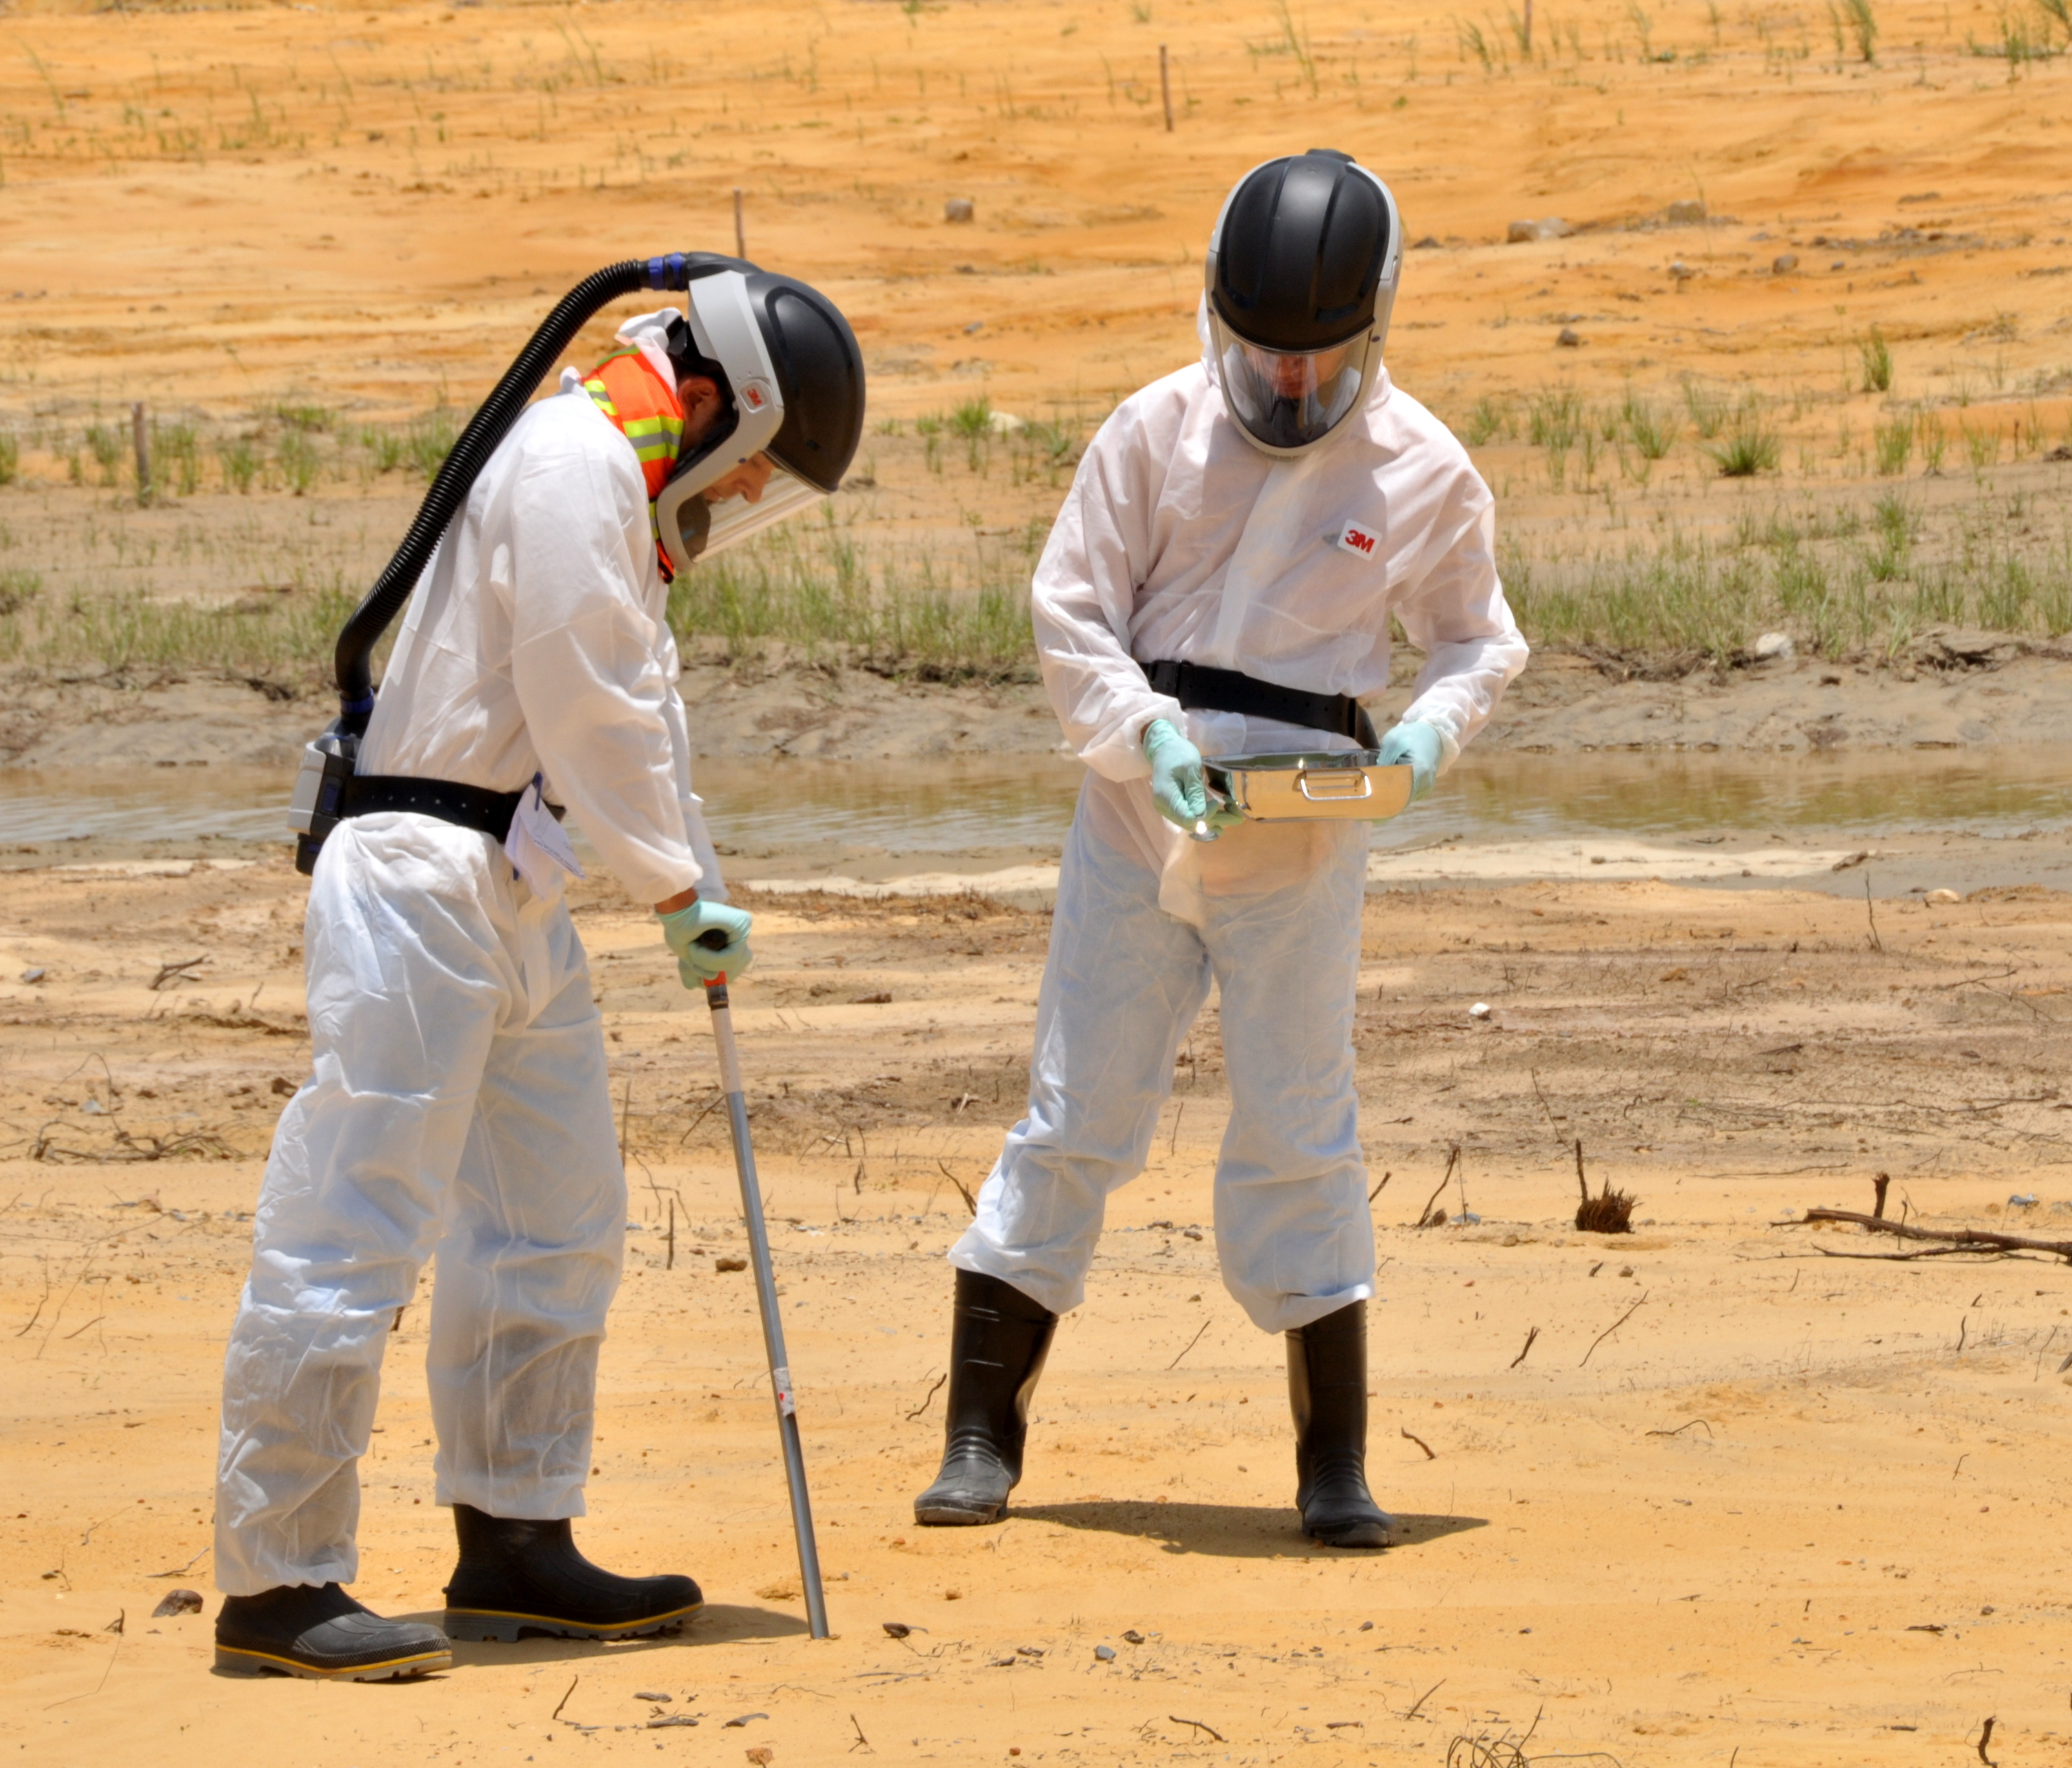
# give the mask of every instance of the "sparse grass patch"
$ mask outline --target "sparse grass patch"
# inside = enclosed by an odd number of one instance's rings
[[[1702,441],[1710,442],[1717,437],[1729,411],[1725,395],[1704,388],[1695,380],[1687,380],[1684,384],[1684,401],[1696,433]]]
[[[1496,399],[1487,395],[1479,399],[1470,412],[1462,432],[1462,439],[1470,449],[1485,446],[1507,429],[1504,406]]]
[[[976,540],[970,553],[944,559],[927,550],[874,558],[828,504],[819,522],[798,521],[685,574],[672,584],[668,615],[672,625],[685,640],[717,639],[731,659],[750,658],[773,643],[832,661],[849,661],[889,673],[918,675],[927,679],[1001,678],[1034,668],[1034,656],[1027,592],[1028,573],[1042,533],[1023,530],[1003,545]]]
[[[1651,401],[1637,397],[1629,388],[1620,410],[1626,435],[1642,458],[1651,463],[1664,458],[1673,446],[1680,426],[1667,413],[1659,413]]]
[[[1893,364],[1891,352],[1880,328],[1873,325],[1866,336],[1860,340],[1857,344],[1863,391],[1882,393],[1890,391],[1893,376]]]
[[[1744,401],[1737,408],[1721,442],[1706,449],[1723,477],[1742,478],[1777,471],[1781,460],[1782,444],[1778,432],[1770,426],[1760,405],[1752,399]]]

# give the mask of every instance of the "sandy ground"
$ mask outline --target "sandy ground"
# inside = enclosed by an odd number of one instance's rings
[[[1374,1558],[1309,1549],[1297,1535],[1279,1347],[1248,1325],[1217,1284],[1208,1178],[1227,1105],[1213,1010],[1186,1047],[1147,1174],[1117,1200],[1086,1308],[1067,1322],[1038,1400],[1029,1474],[1001,1527],[922,1532],[906,1508],[937,1453],[950,1240],[1019,1100],[1046,921],[984,902],[771,901],[739,1014],[837,1638],[806,1641],[749,1286],[713,1262],[742,1245],[703,1012],[670,981],[642,919],[599,886],[579,911],[608,1027],[633,1182],[627,1277],[605,1357],[589,1548],[613,1564],[691,1569],[710,1606],[682,1638],[619,1647],[462,1647],[453,1673],[413,1688],[333,1688],[212,1676],[207,1617],[153,1618],[169,1588],[207,1589],[213,1392],[278,1087],[302,1075],[298,882],[280,860],[14,872],[0,909],[0,1307],[9,1371],[0,1462],[18,1509],[0,1529],[0,1675],[18,1760],[204,1762],[263,1729],[315,1762],[627,1760],[924,1761],[1437,1762],[1457,1738],[1534,1733],[1527,1753],[1651,1762],[1906,1763],[1956,1759],[1992,1714],[1996,1761],[2066,1761],[2072,1622],[2061,1587],[2068,1285],[2054,1262],[1845,1262],[1881,1244],[1774,1225],[1809,1204],[1865,1207],[1877,1170],[1918,1218],[2072,1236],[2072,1153],[2061,1120],[2070,897],[2018,886],[1938,903],[1864,904],[1778,889],[1733,896],[1649,882],[1402,887],[1369,898],[1357,1042],[1383,1268],[1374,1329],[1373,1474],[1405,1538]],[[399,1613],[435,1610],[451,1544],[430,1499],[421,1307],[404,1316],[367,1480],[363,1596]],[[1575,1233],[1572,1142],[1641,1203],[1630,1238]],[[190,982],[151,989],[162,963],[205,952]],[[1436,1197],[1455,1225],[1410,1228]]]

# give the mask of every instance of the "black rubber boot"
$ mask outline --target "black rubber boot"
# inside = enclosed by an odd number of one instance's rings
[[[227,1597],[216,1618],[215,1664],[219,1670],[250,1673],[271,1672],[314,1679],[370,1681],[414,1676],[451,1667],[452,1655],[447,1636],[430,1623],[390,1620],[373,1614],[347,1594],[337,1583],[318,1586],[280,1586],[254,1596]]]
[[[1376,1505],[1367,1484],[1364,1466],[1367,1430],[1366,1304],[1362,1300],[1286,1334],[1291,1406],[1297,1436],[1297,1501],[1305,1535],[1325,1545],[1345,1548],[1379,1548],[1390,1544],[1395,1520]]]
[[[1029,1402],[1054,1334],[1058,1317],[1005,1281],[960,1269],[956,1275],[944,1454],[937,1479],[915,1501],[915,1519],[924,1525],[974,1525],[996,1521],[1021,1475]]]
[[[460,1549],[458,1565],[446,1587],[446,1632],[455,1641],[514,1643],[524,1634],[610,1639],[653,1634],[680,1626],[702,1606],[701,1591],[691,1578],[675,1574],[631,1579],[610,1573],[589,1562],[574,1545],[570,1521],[499,1519],[466,1505],[455,1504],[454,1511]]]

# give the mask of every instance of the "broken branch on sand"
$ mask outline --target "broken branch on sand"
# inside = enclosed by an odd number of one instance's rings
[[[1579,1364],[1579,1367],[1586,1365],[1595,1350],[1604,1340],[1616,1332],[1647,1299],[1646,1292],[1616,1320],[1594,1339]]]
[[[1444,1209],[1434,1207],[1453,1175],[1462,1153],[1458,1143],[1451,1145],[1445,1168],[1439,1182],[1423,1207],[1414,1225],[1420,1228],[1446,1225],[1447,1217]]]
[[[1930,1243],[1955,1250],[1967,1249],[2004,1252],[2037,1250],[2072,1261],[2072,1240],[2055,1240],[1971,1229],[1933,1230],[1860,1212],[1821,1208],[1807,1210],[1798,1225],[1829,1222],[1857,1223],[1868,1231],[1887,1233],[1907,1241]]]

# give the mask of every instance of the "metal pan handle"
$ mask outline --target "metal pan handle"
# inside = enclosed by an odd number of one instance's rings
[[[1324,770],[1314,775],[1306,767],[1297,774],[1296,787],[1304,799],[1313,803],[1334,803],[1364,800],[1373,795],[1373,783],[1363,770],[1336,768]],[[1312,791],[1310,783],[1313,778],[1333,783],[1329,789]],[[1356,782],[1357,789],[1350,789]]]

